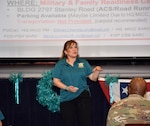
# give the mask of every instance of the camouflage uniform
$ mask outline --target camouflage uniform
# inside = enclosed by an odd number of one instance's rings
[[[150,101],[146,100],[141,96],[136,94],[132,94],[128,97],[126,98],[121,100],[113,105],[112,106],[109,111],[107,119],[107,126],[125,126],[125,124],[130,123],[141,123],[150,124]]]

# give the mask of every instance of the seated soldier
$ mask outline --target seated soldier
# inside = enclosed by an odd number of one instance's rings
[[[129,95],[128,97],[123,99],[118,102],[113,104],[110,109],[108,113],[107,120],[107,126],[125,126],[125,124],[136,124],[134,123],[143,124],[150,124],[150,101],[149,101],[144,98],[144,93],[145,95],[147,85],[145,80],[141,77],[136,77],[132,79],[128,87],[128,91]]]

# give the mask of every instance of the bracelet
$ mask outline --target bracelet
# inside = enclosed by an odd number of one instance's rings
[[[64,90],[68,91],[68,86],[65,86]]]

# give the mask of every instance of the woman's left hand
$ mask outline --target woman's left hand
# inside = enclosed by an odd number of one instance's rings
[[[94,67],[92,71],[94,72],[97,71],[102,71],[102,68],[99,66],[95,66],[97,67]]]

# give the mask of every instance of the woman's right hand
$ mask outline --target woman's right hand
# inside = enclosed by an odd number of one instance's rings
[[[74,86],[68,86],[67,91],[73,92],[77,92],[79,88],[78,88]]]

